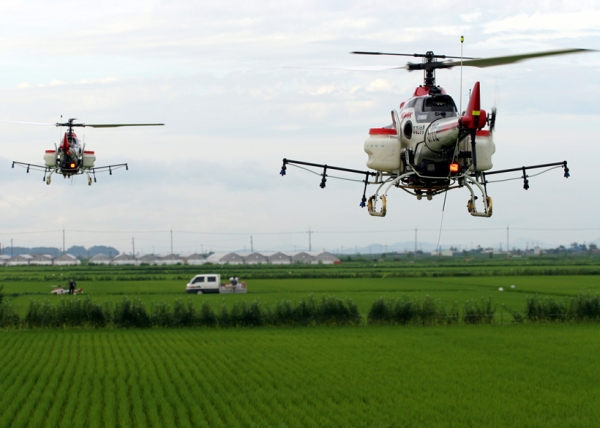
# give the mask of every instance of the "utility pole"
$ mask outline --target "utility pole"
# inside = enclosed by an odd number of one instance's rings
[[[65,247],[65,230],[63,226],[63,256],[66,252]]]
[[[507,258],[511,257],[510,256],[509,243],[509,227],[507,224],[507,233],[506,237],[507,241],[506,240],[507,254]]]
[[[251,254],[252,253],[254,252],[253,247],[253,236],[250,236]]]
[[[417,229],[415,226],[414,246],[414,252],[416,258],[417,250]]]
[[[310,226],[309,228],[308,234],[309,238],[309,252],[312,251],[312,247],[311,238],[312,233],[315,233],[312,231],[311,230]]]
[[[172,228],[170,232],[171,238],[171,254],[173,254],[173,233]]]
[[[132,237],[132,254],[135,258],[135,246],[134,237]]]

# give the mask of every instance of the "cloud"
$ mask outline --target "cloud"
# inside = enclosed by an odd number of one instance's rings
[[[542,13],[522,14],[488,22],[483,25],[483,30],[484,34],[504,33],[537,33],[541,32],[558,33],[565,35],[591,33],[596,35],[600,34],[597,24],[600,19],[600,11],[591,10],[582,10],[577,12],[557,13]]]
[[[422,83],[422,74],[397,70],[374,73],[328,70],[284,69],[283,65],[401,65],[419,58],[348,55],[353,49],[411,53],[430,50],[454,56],[460,52],[459,35],[466,35],[465,56],[484,56],[572,45],[594,47],[598,42],[598,9],[592,2],[578,5],[584,12],[561,2],[528,3],[508,1],[484,8],[477,1],[412,4],[348,1],[232,2],[111,2],[86,6],[66,25],[60,11],[69,8],[70,2],[0,5],[4,32],[0,39],[4,63],[0,117],[9,120],[56,123],[62,115],[90,123],[165,122],[165,128],[83,129],[78,133],[98,156],[97,164],[128,162],[131,170],[101,176],[90,188],[82,177],[72,181],[56,177],[48,187],[39,175],[9,168],[11,160],[42,162],[43,151],[61,140],[63,129],[1,124],[0,201],[3,217],[0,239],[14,232],[67,229],[72,244],[109,244],[128,250],[133,231],[148,252],[153,245],[167,251],[171,226],[189,251],[208,242],[216,249],[228,250],[247,245],[252,232],[261,249],[305,245],[308,226],[318,231],[316,247],[362,246],[365,236],[343,232],[359,230],[383,244],[411,240],[416,226],[422,239],[438,240],[444,198],[420,202],[395,188],[389,193],[387,218],[372,218],[358,206],[363,190],[362,184],[329,179],[326,190],[319,187],[320,176],[290,168],[285,178],[278,175],[283,157],[364,170],[367,157],[362,148],[370,127],[389,125],[390,113]],[[492,104],[495,81],[501,89],[494,163],[503,168],[567,159],[573,166],[571,180],[548,174],[532,181],[532,188],[525,193],[517,181],[490,186],[496,212],[491,219],[472,219],[465,210],[467,195],[462,188],[448,193],[443,229],[462,229],[466,232],[441,234],[453,244],[502,241],[505,227],[558,227],[566,219],[583,227],[595,224],[600,201],[588,187],[594,180],[594,135],[600,132],[596,102],[600,86],[594,83],[598,66],[595,54],[553,58],[490,69],[464,70],[464,88],[481,80],[485,107]],[[459,71],[440,70],[436,79],[458,101]],[[39,234],[40,244],[61,242],[62,234]],[[76,201],[76,211],[65,213],[63,201]]]

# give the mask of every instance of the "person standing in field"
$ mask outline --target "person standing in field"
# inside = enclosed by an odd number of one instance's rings
[[[69,294],[73,294],[75,293],[75,289],[76,283],[72,277],[69,281]]]

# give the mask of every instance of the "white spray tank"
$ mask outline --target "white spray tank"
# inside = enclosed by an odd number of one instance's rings
[[[380,128],[371,128],[369,132],[369,137],[364,144],[364,149],[368,156],[367,167],[378,171],[391,172],[399,170],[401,163],[401,144],[397,134],[397,130],[393,127],[384,127]]]
[[[54,148],[54,150],[46,150],[44,156],[45,167],[55,167],[57,162],[57,152]]]
[[[95,153],[94,151],[84,150],[83,153],[83,167],[86,168],[92,168],[94,167],[94,163],[96,159]]]

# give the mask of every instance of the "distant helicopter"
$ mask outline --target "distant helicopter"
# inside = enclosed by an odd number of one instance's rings
[[[118,127],[141,126],[165,126],[161,123],[143,124],[95,124],[75,123],[76,118],[70,118],[67,122],[61,123],[49,124],[22,122],[9,122],[12,123],[64,127],[68,128],[59,146],[45,151],[44,160],[45,166],[13,161],[12,168],[16,165],[26,168],[28,174],[30,170],[44,171],[44,175],[43,180],[49,185],[51,182],[51,177],[54,173],[62,175],[65,178],[78,175],[86,174],[88,178],[88,185],[92,186],[92,181],[96,182],[96,172],[104,172],[108,171],[111,175],[113,170],[125,167],[128,171],[128,165],[125,163],[98,167],[94,166],[96,158],[94,151],[85,150],[85,146],[72,129],[76,127],[109,128]]]
[[[409,63],[405,66],[350,68],[364,70],[382,70],[389,69],[424,70],[424,83],[415,90],[411,98],[400,104],[399,111],[391,110],[392,124],[384,127],[371,128],[363,149],[368,155],[367,167],[372,170],[357,170],[294,160],[284,158],[280,175],[285,176],[288,164],[322,168],[320,188],[325,188],[329,170],[363,175],[364,189],[360,207],[367,207],[370,215],[382,217],[386,215],[386,199],[390,187],[400,188],[420,200],[424,197],[429,200],[434,196],[455,188],[466,187],[471,194],[466,206],[471,215],[481,217],[491,217],[493,210],[492,198],[487,193],[488,175],[522,171],[523,186],[527,191],[529,184],[527,170],[541,168],[562,168],[566,179],[570,176],[566,161],[492,171],[492,156],[495,152],[495,145],[492,137],[496,121],[496,109],[492,108],[489,114],[480,108],[480,82],[475,82],[466,110],[459,112],[453,99],[435,82],[435,70],[460,66],[487,67],[514,63],[525,59],[590,51],[586,49],[566,49],[560,50],[487,58],[469,58],[438,55],[430,51],[423,54],[384,53],[378,52],[350,52],[354,54],[422,57],[422,63]],[[367,200],[366,190],[368,185],[377,185],[376,193]],[[483,208],[479,211],[476,206],[477,190],[481,196]],[[381,200],[381,210],[375,206]]]

